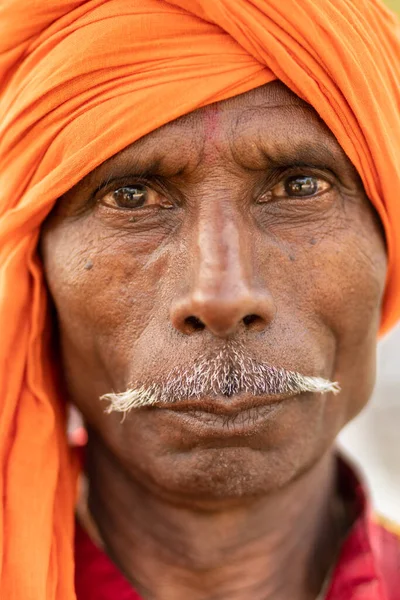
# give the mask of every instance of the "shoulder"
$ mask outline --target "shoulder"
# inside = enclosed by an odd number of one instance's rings
[[[400,582],[400,525],[397,524],[379,515],[374,515],[371,520],[370,525],[370,537],[377,566],[383,586],[386,590],[388,600],[398,600],[399,596]]]

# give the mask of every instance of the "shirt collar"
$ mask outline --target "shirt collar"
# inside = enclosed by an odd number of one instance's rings
[[[340,495],[354,508],[356,516],[354,523],[344,542],[327,591],[326,600],[398,600],[400,585],[400,539],[385,526],[373,512],[369,497],[361,477],[349,463],[339,457],[338,464],[338,479]]]

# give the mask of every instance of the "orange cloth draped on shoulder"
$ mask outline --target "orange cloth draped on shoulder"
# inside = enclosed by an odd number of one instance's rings
[[[380,215],[385,230],[388,249],[387,287],[382,312],[381,333],[386,332],[400,317],[400,56],[399,23],[379,0],[55,0],[51,1],[2,0],[0,7],[0,468],[0,596],[9,600],[73,600],[73,515],[77,470],[66,440],[63,401],[58,390],[56,353],[52,351],[46,290],[37,248],[40,226],[59,196],[106,159],[155,128],[201,106],[236,95],[277,78],[316,108],[360,173],[368,196]]]

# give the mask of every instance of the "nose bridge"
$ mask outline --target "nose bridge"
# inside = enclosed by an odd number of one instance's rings
[[[257,288],[254,269],[251,233],[246,226],[245,218],[238,207],[228,201],[209,201],[199,209],[193,236],[188,249],[190,255],[188,275],[188,286],[184,296],[174,301],[170,312],[172,324],[182,333],[189,334],[205,329],[217,336],[224,337],[232,334],[240,327],[262,330],[270,320],[270,315],[273,311],[267,290],[261,290]]]
[[[227,298],[231,302],[236,297],[245,293],[247,289],[251,284],[251,251],[244,227],[240,227],[239,217],[231,206],[221,203],[214,203],[201,211],[197,224],[196,241],[193,288],[192,292],[198,300],[223,301]]]

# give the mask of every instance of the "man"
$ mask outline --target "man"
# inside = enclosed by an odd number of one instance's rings
[[[374,0],[310,1],[145,0],[74,0],[30,7],[8,0],[2,9],[0,178],[2,190],[0,232],[2,359],[1,459],[3,468],[1,593],[16,600],[212,599],[299,600],[396,600],[400,586],[400,541],[372,517],[363,491],[354,473],[334,455],[334,440],[340,429],[364,407],[373,388],[377,331],[386,332],[400,317],[399,240],[400,65],[396,19]],[[82,412],[88,431],[78,503],[75,494],[77,463],[67,446],[63,405],[67,399]],[[18,11],[28,11],[22,26]]]

